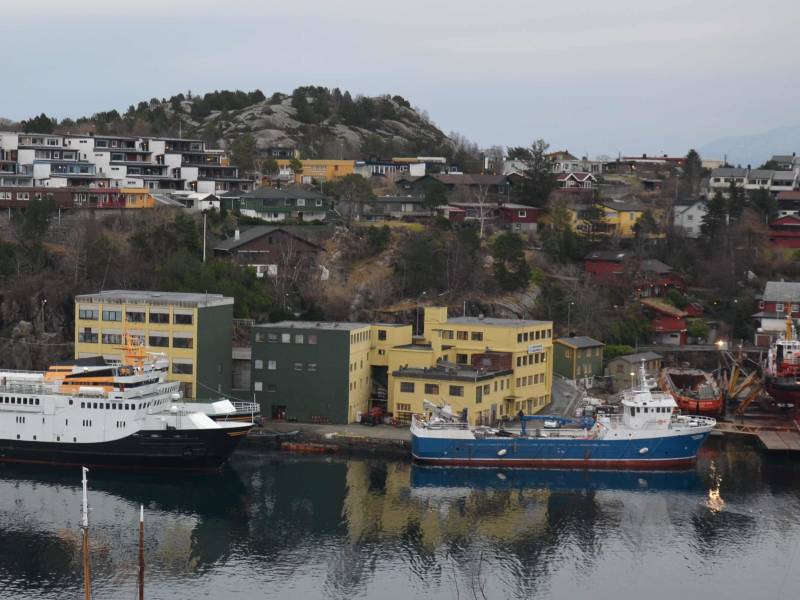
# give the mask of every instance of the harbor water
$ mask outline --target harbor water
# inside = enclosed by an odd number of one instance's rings
[[[713,439],[702,450],[697,466],[689,471],[652,473],[423,468],[399,461],[239,452],[222,473],[201,475],[90,474],[91,563],[96,600],[136,597],[139,504],[145,506],[146,598],[168,600],[289,598],[293,599],[354,598],[397,599],[566,598],[674,600],[678,598],[792,598],[800,594],[800,463],[765,456],[746,445]],[[4,466],[0,468],[0,598],[17,600],[82,598],[80,523],[80,470],[38,469]]]

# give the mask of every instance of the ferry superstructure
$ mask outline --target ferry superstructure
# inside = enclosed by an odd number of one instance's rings
[[[45,372],[0,370],[0,462],[43,463],[106,468],[210,469],[220,467],[252,427],[252,423],[215,421],[180,400],[179,383],[166,381],[168,364],[165,359],[147,353],[126,336],[122,364],[108,364],[102,359],[81,359],[52,366]]]
[[[411,426],[413,459],[421,463],[446,465],[488,467],[528,467],[596,469],[665,469],[686,466],[695,461],[699,449],[716,423],[715,419],[702,416],[688,416],[676,414],[676,402],[670,394],[652,391],[648,388],[644,370],[642,366],[639,382],[631,389],[624,392],[621,404],[622,414],[601,416],[578,423],[556,417],[542,420],[539,416],[521,416],[521,428],[516,430],[473,427],[459,421],[446,409],[428,404],[433,414],[427,418],[414,415]],[[533,427],[528,424],[537,421],[542,422],[545,427]]]

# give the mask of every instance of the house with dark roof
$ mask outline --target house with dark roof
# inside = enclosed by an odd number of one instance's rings
[[[776,198],[778,205],[778,217],[782,217],[790,215],[800,216],[800,191],[782,191],[777,194]]]
[[[418,218],[429,218],[435,215],[435,211],[427,206],[422,196],[410,195],[402,196],[383,196],[377,197],[363,207],[363,217],[368,220],[396,219],[405,220],[414,220]]]
[[[609,361],[606,370],[606,375],[611,377],[614,391],[617,392],[630,388],[637,380],[640,367],[644,364],[646,374],[651,377],[657,378],[661,370],[662,362],[662,356],[653,352],[643,352],[623,356],[619,356]]]
[[[772,246],[787,249],[800,249],[800,216],[796,215],[787,215],[774,220],[769,223],[769,240]]]
[[[759,300],[759,312],[753,315],[756,322],[755,344],[761,346],[769,346],[779,334],[785,331],[787,315],[791,316],[796,322],[800,317],[800,282],[772,281],[766,283],[764,291]]]
[[[603,349],[606,344],[586,336],[574,336],[554,339],[553,354],[553,367],[554,373],[571,380],[584,380],[603,375]]]
[[[325,250],[321,245],[286,227],[268,226],[255,226],[242,231],[237,229],[234,236],[219,243],[213,249],[215,257],[228,258],[240,264],[254,268],[259,278],[266,276],[275,277],[284,272],[290,271],[295,272],[302,271],[309,272],[315,268],[318,255]],[[308,226],[296,229],[316,229]]]
[[[597,180],[595,176],[587,172],[565,172],[556,176],[556,180],[561,188],[572,191],[587,190],[593,190],[597,183]]]
[[[488,199],[495,201],[502,201],[508,194],[510,184],[505,175],[485,174],[429,174],[419,177],[405,176],[396,180],[395,184],[398,191],[398,195],[407,194],[422,196],[431,185],[442,185],[450,199],[457,199],[461,201],[467,201],[476,194],[482,194]]]
[[[324,221],[332,204],[328,197],[314,190],[298,186],[290,186],[279,188],[274,188],[264,186],[248,192],[229,192],[220,196],[222,206],[229,210],[238,211],[243,215],[275,223]]]
[[[605,285],[621,287],[634,287],[633,297],[656,297],[664,295],[669,289],[674,288],[685,292],[686,286],[685,280],[668,265],[657,259],[643,259],[630,251],[607,251],[600,250],[591,252],[585,256],[584,263],[585,271],[591,275],[593,279]]]

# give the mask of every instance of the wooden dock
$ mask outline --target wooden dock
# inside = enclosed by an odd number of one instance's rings
[[[772,418],[746,418],[733,421],[719,421],[715,430],[724,436],[743,436],[755,438],[764,450],[771,452],[793,453],[800,452],[800,426],[794,421],[779,420]]]

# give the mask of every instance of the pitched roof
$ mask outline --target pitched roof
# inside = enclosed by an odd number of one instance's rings
[[[547,155],[550,158],[557,161],[577,161],[578,159],[573,155],[566,150],[562,151],[555,151]]]
[[[640,303],[644,306],[656,311],[662,314],[678,318],[687,316],[686,312],[664,301],[652,298],[640,299]]]
[[[668,265],[657,259],[646,259],[641,261],[639,267],[641,271],[655,273],[664,275],[672,272],[672,268]]]
[[[586,172],[581,172],[573,171],[575,172],[563,173],[559,174],[556,179],[559,181],[564,181],[570,178],[572,178],[577,181],[584,182],[589,179],[596,180],[593,174]]]
[[[783,163],[787,162],[790,163],[794,160],[795,156],[794,154],[792,155],[774,155],[771,157],[771,161],[780,162],[778,163]]]
[[[654,352],[643,352],[628,355],[620,356],[613,360],[621,359],[631,364],[637,364],[644,360],[645,361],[653,360],[658,359],[662,359],[662,356]]]
[[[631,199],[618,201],[610,200],[603,200],[600,204],[605,207],[618,211],[625,211],[642,212],[647,208],[637,199],[633,198]]]
[[[276,231],[281,231],[294,238],[300,240],[321,250],[323,248],[317,244],[307,239],[288,230],[284,227],[274,226],[253,226],[241,232],[238,240],[234,237],[224,240],[214,247],[214,250],[226,251],[230,251],[235,249],[254,240]]]
[[[783,191],[778,193],[777,198],[777,202],[786,201],[795,201],[800,200],[800,191]]]
[[[253,190],[240,195],[242,198],[263,199],[295,199],[299,198],[308,199],[327,199],[325,195],[315,191],[295,186],[289,186],[278,189],[264,186]]]
[[[713,177],[745,177],[747,174],[747,169],[743,168],[721,167],[722,168],[712,169],[710,176]]]
[[[560,338],[556,339],[555,342],[564,344],[574,348],[589,348],[593,347],[604,346],[604,343],[586,336],[571,336],[573,337]]]
[[[800,282],[779,282],[771,281],[766,284],[762,299],[766,301],[800,303]]]
[[[772,177],[775,171],[763,169],[753,169],[748,172],[748,178],[753,179],[768,179]]]
[[[506,179],[504,175],[484,174],[431,174],[430,177],[446,185],[499,185],[505,182]]]

